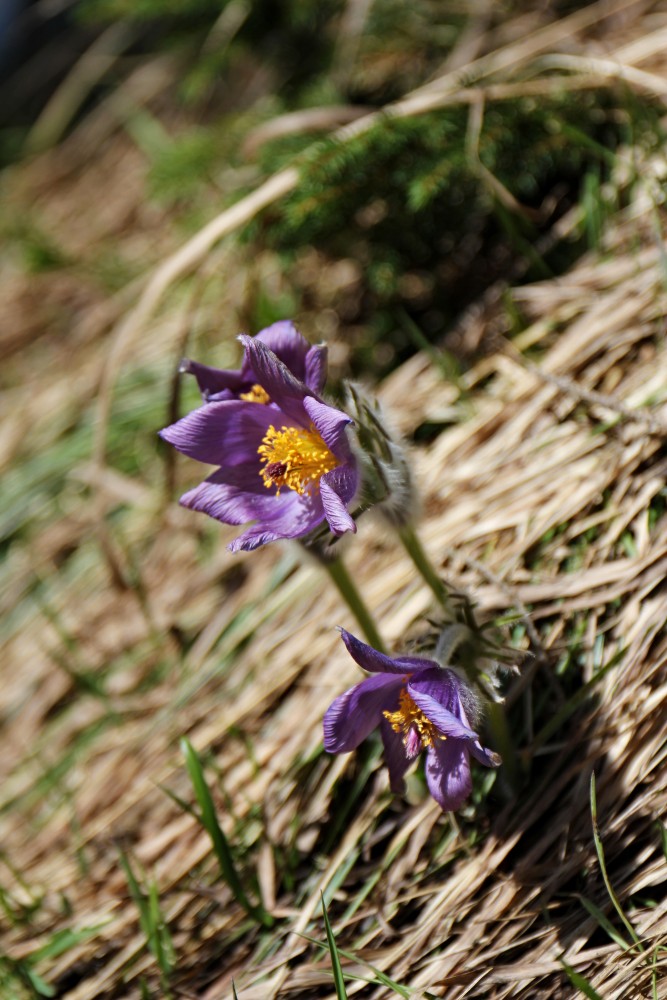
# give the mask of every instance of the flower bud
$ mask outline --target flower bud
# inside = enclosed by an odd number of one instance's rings
[[[358,384],[347,383],[346,409],[354,418],[356,435],[361,451],[362,492],[361,500],[368,507],[377,507],[379,513],[394,527],[401,527],[415,520],[418,507],[418,501],[411,469],[404,447],[397,442],[387,426],[378,402],[369,398]]]

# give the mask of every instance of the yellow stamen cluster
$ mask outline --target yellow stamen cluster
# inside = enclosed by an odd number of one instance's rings
[[[312,483],[318,489],[320,477],[338,466],[338,461],[329,449],[316,429],[311,425],[310,429],[283,426],[279,431],[271,424],[258,450],[264,467],[260,471],[265,486],[270,489],[277,489],[278,494],[281,487],[286,486],[300,494],[304,494]]]
[[[407,740],[413,726],[419,738],[422,749],[431,746],[436,739],[445,740],[447,737],[439,732],[434,725],[418,707],[405,687],[399,693],[399,709],[394,712],[383,711],[383,715],[387,718],[394,732],[404,733],[404,744]]]
[[[264,388],[259,384],[254,384],[248,392],[240,394],[239,398],[244,401],[266,404],[270,403],[270,397]]]

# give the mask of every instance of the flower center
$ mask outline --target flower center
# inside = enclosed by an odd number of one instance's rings
[[[387,718],[394,732],[403,733],[403,743],[410,758],[416,756],[421,750],[431,746],[436,739],[445,740],[446,736],[440,733],[434,725],[416,704],[405,687],[399,693],[399,709],[394,712],[384,711],[383,715]]]
[[[241,400],[251,402],[263,404],[267,404],[270,402],[270,398],[266,390],[259,384],[254,384],[248,392],[241,393],[239,397]]]
[[[283,426],[279,431],[271,424],[258,450],[264,467],[259,471],[268,489],[277,488],[278,495],[281,487],[286,486],[303,495],[312,482],[318,489],[321,476],[337,467],[339,463],[314,427],[307,429]]]

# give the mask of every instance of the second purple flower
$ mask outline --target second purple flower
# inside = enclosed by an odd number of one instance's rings
[[[487,766],[496,767],[502,762],[497,754],[482,746],[478,735],[470,726],[476,714],[476,699],[468,685],[450,669],[441,667],[437,662],[418,657],[390,658],[341,629],[341,636],[352,658],[371,675],[335,699],[324,716],[324,748],[333,754],[353,751],[375,728],[380,728],[392,791],[401,793],[405,772],[422,750],[426,751],[426,781],[431,794],[444,811],[457,810],[472,790],[470,755]]]

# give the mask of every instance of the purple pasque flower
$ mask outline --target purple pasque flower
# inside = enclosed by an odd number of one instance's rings
[[[161,432],[161,436],[190,458],[219,467],[202,483],[181,497],[181,504],[232,525],[255,522],[230,544],[231,551],[250,550],[271,541],[304,537],[324,521],[335,535],[356,531],[356,525],[347,508],[357,492],[359,477],[358,465],[347,438],[347,428],[352,422],[348,415],[324,402],[305,382],[301,381],[260,337],[239,337],[245,348],[243,369],[253,379],[253,390],[234,398],[214,398]],[[307,368],[308,353],[299,356]]]
[[[477,713],[475,698],[471,690],[457,674],[433,661],[418,657],[390,658],[341,629],[342,639],[354,660],[371,675],[336,698],[324,716],[324,748],[331,753],[345,753],[353,750],[379,725],[392,791],[402,793],[403,777],[412,762],[422,750],[426,750],[426,779],[430,793],[444,811],[456,810],[470,794],[472,788],[470,754],[483,764],[494,767],[502,763],[499,755],[481,746],[478,734],[471,728],[470,721]]]
[[[316,394],[322,393],[327,375],[327,348],[322,345],[311,345],[296,329],[290,320],[277,322],[259,332],[254,339],[265,344],[297,379]],[[260,383],[252,365],[252,361],[246,350],[240,370],[227,370],[210,367],[185,358],[181,364],[181,371],[193,374],[205,401],[209,402],[236,399],[264,403],[268,402],[265,389]]]

